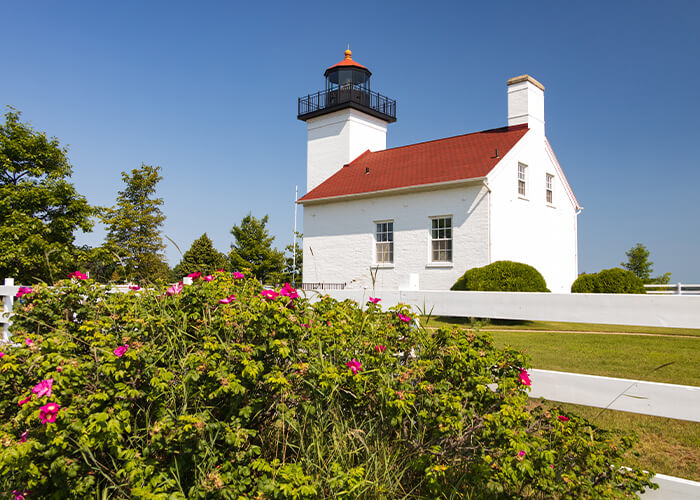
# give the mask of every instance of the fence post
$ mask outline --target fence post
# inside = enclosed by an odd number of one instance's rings
[[[678,295],[682,295],[682,285],[679,281],[679,283],[677,283],[677,293]]]
[[[13,308],[14,296],[11,294],[8,295],[4,296],[3,313],[4,318],[3,325],[2,341],[7,342],[9,341],[9,327],[10,325],[9,321]],[[4,287],[10,287],[14,286],[14,278],[4,278]]]

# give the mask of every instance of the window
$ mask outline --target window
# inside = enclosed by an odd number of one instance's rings
[[[551,174],[546,174],[546,202],[550,204],[554,203],[553,202],[553,180],[554,176]]]
[[[393,263],[393,224],[392,220],[387,222],[382,222],[376,223],[376,264],[389,264]]]
[[[522,196],[526,196],[526,170],[527,166],[519,163],[518,166],[518,194]]]
[[[452,222],[451,217],[440,217],[431,219],[432,259],[433,262],[452,262]]]

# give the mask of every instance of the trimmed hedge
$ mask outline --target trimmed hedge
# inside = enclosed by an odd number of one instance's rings
[[[508,261],[497,261],[493,263],[482,267],[469,269],[457,281],[450,289],[454,290],[487,291],[537,292],[550,292],[542,275],[533,267],[523,263]]]
[[[580,275],[572,285],[571,290],[572,293],[607,293],[630,294],[642,294],[646,293],[642,280],[636,276],[633,272],[619,268],[613,268],[604,270],[598,273]]]

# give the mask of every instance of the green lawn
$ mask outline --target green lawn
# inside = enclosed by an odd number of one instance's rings
[[[659,473],[697,481],[700,481],[700,423],[690,422],[624,412],[607,410],[601,414],[601,409],[577,405],[551,402],[546,403],[550,406],[559,406],[565,410],[588,418],[594,424],[605,429],[619,429],[627,432],[634,431],[640,439],[634,449],[638,454],[629,453],[626,465],[639,467]]]
[[[510,346],[516,349],[525,351],[531,358],[533,367],[544,369],[689,385],[700,386],[700,339],[689,335],[688,330],[685,337],[676,337],[586,334],[587,333],[568,333],[560,331],[536,331],[530,332],[508,331],[490,332],[498,346]],[[453,318],[438,318],[430,321],[426,326],[431,327],[446,325]],[[451,323],[466,327],[470,325],[463,321],[455,321]],[[654,371],[658,367],[667,363],[673,364]],[[492,324],[483,329],[489,331]],[[572,324],[566,324],[567,329]]]
[[[478,321],[484,330],[527,330],[550,331],[580,331],[603,332],[646,333],[665,335],[679,335],[700,337],[700,329],[674,328],[652,327],[621,325],[610,325],[583,323],[571,323],[547,321],[503,320],[486,319]],[[431,317],[428,326],[437,327],[445,325],[452,325],[469,326],[477,323],[469,318],[445,317]]]

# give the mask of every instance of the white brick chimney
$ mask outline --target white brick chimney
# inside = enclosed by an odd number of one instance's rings
[[[532,131],[545,136],[544,100],[544,86],[532,77],[528,75],[521,75],[508,80],[507,84],[508,88],[508,126],[526,123]]]

